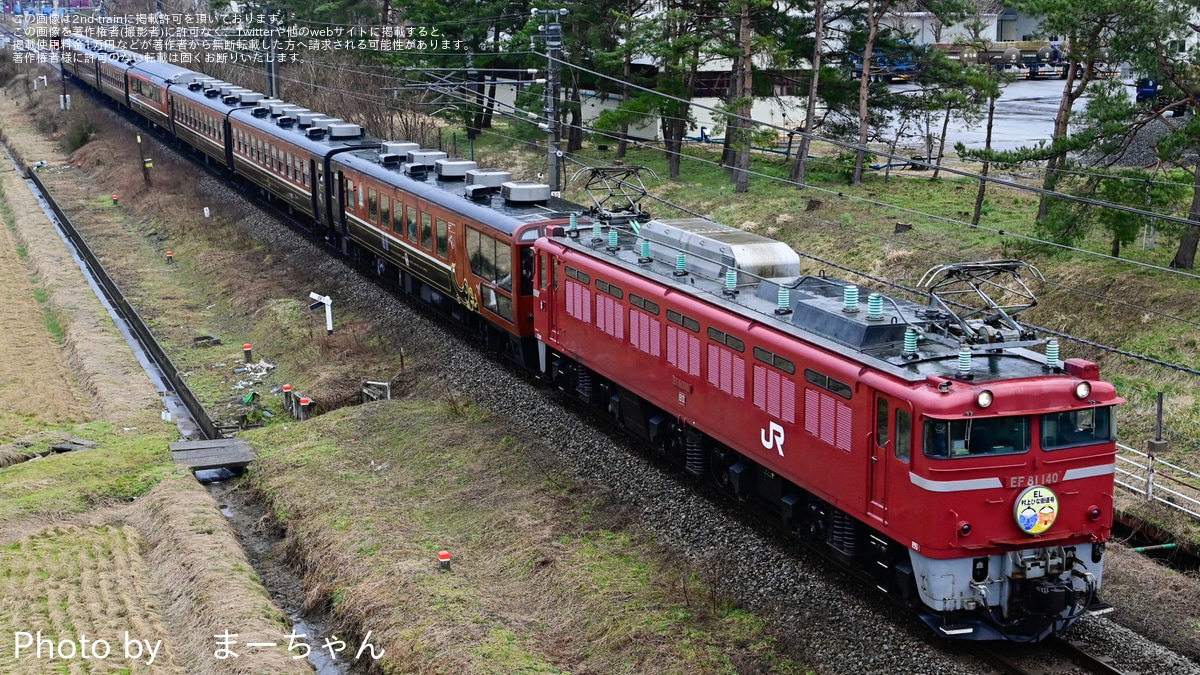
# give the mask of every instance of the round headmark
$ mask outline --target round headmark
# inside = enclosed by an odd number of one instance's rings
[[[1028,535],[1038,535],[1049,529],[1053,524],[1058,514],[1059,506],[1057,495],[1049,488],[1039,485],[1034,485],[1021,492],[1014,504],[1014,518],[1019,528]]]

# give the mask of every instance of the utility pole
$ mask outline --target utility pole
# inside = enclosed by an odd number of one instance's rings
[[[562,27],[558,20],[569,13],[567,9],[541,10],[533,9],[531,13],[535,16],[552,17],[549,23],[539,27],[541,32],[533,36],[545,40],[548,60],[544,113],[547,119],[546,128],[549,136],[548,151],[548,182],[553,197],[560,197],[562,189],[561,170],[561,161],[563,154],[560,148],[561,141],[560,116],[560,61],[562,53]]]

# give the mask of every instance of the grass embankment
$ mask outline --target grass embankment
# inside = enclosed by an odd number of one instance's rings
[[[669,673],[804,672],[780,654],[770,632],[759,619],[714,600],[693,572],[616,517],[612,509],[573,485],[571,479],[544,468],[553,462],[499,431],[504,425],[459,402],[408,400],[382,402],[320,416],[305,424],[278,425],[249,434],[261,455],[251,484],[267,496],[288,533],[288,549],[299,567],[306,570],[312,602],[329,601],[338,617],[389,650],[382,662],[385,672],[456,672],[505,674],[520,672],[646,672]],[[438,573],[438,551],[452,552],[452,572]]]

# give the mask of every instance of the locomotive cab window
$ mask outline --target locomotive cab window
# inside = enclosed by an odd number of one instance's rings
[[[1111,405],[1093,408],[1046,414],[1041,417],[1041,444],[1044,450],[1055,450],[1063,448],[1116,441],[1116,421]]]
[[[1031,436],[1031,418],[1026,416],[973,418],[951,420],[926,420],[924,426],[924,453],[927,457],[940,459],[1023,453],[1029,451]]]

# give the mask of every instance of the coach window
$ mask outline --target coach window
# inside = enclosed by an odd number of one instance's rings
[[[521,282],[520,293],[523,295],[533,295],[533,283],[535,259],[535,254],[532,246],[524,246],[519,249],[520,253]]]
[[[432,218],[429,213],[422,211],[420,214],[421,246],[428,251],[433,249],[433,235]]]
[[[886,446],[888,439],[888,423],[889,413],[888,404],[885,399],[881,398],[877,400],[877,415],[876,438],[877,445],[882,448]]]
[[[368,219],[372,222],[378,222],[378,194],[375,188],[368,188],[368,196],[367,200],[368,206]]]
[[[380,220],[379,222],[382,229],[387,230],[391,229],[390,198],[387,194],[382,194],[379,196],[380,202]]]
[[[290,152],[286,152],[285,155],[286,162],[285,167],[285,174],[287,178],[291,179],[293,176],[293,157]]]
[[[415,243],[417,240],[417,229],[418,211],[416,207],[412,205],[406,205],[406,212],[408,231],[408,238]]]
[[[438,255],[446,257],[448,253],[448,223],[441,219],[436,219],[436,236],[437,246],[436,251]]]
[[[911,451],[911,415],[905,410],[897,408],[896,413],[895,444],[895,454],[897,458],[905,462],[910,461]]]

